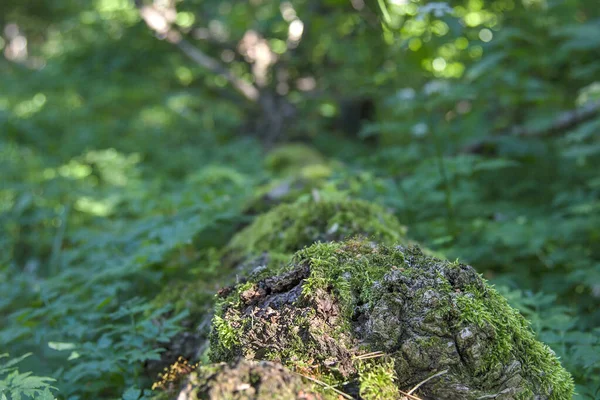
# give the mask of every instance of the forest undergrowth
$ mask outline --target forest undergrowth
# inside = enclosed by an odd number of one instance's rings
[[[240,252],[278,243],[273,257],[280,262],[314,241],[337,240],[355,228],[349,218],[326,219],[327,204],[343,202],[347,214],[358,210],[360,227],[387,212],[394,216],[367,228],[367,232],[383,232],[378,240],[417,243],[430,255],[471,265],[522,313],[539,339],[551,347],[574,378],[577,399],[600,398],[600,30],[598,0],[466,0],[457,2],[304,0],[290,2],[205,0],[166,1],[86,0],[52,2],[0,1],[0,399],[147,399],[157,394],[151,390],[161,357],[175,359],[186,350],[168,348],[174,340],[192,331],[192,320],[208,331],[215,293],[240,276],[224,271],[223,265],[236,262]],[[324,204],[288,215],[286,204]],[[301,235],[302,241],[279,241],[281,231]],[[247,227],[256,227],[258,235],[245,235]],[[265,214],[286,221],[259,220]]]

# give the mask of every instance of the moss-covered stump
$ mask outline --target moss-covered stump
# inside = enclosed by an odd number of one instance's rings
[[[264,256],[258,263],[262,265],[272,261],[286,263],[295,252],[314,243],[343,240],[355,236],[364,236],[382,243],[391,243],[404,242],[406,230],[394,216],[379,206],[360,200],[319,200],[308,199],[289,204],[282,204],[255,219],[250,225],[235,235],[224,249],[223,266],[229,268],[242,265],[246,271],[257,264],[251,260]]]
[[[301,198],[306,198],[315,196],[325,199],[356,197],[367,197],[376,195],[379,189],[384,188],[386,184],[385,180],[364,171],[358,172],[350,169],[340,161],[333,159],[327,159],[314,149],[304,144],[297,143],[280,146],[269,152],[265,160],[265,168],[270,174],[269,181],[254,190],[254,195],[246,204],[244,208],[246,214],[255,215],[266,212],[281,203],[291,203]]]
[[[324,186],[333,173],[332,165],[316,150],[304,144],[296,143],[277,147],[268,153],[265,159],[264,166],[273,178],[266,184],[256,189],[254,197],[245,205],[246,212],[250,214],[257,214],[267,211],[274,206],[284,202],[289,203],[306,194],[310,194],[312,190],[318,189]]]
[[[469,266],[425,256],[418,248],[380,245],[358,240],[344,242],[317,244],[296,253],[294,260],[281,274],[247,282],[236,287],[219,303],[211,337],[211,356],[216,362],[239,358],[278,361],[290,367],[304,370],[331,384],[347,383],[344,390],[367,399],[379,398],[367,390],[386,375],[397,389],[406,391],[425,381],[417,391],[423,397],[437,399],[570,399],[573,391],[571,376],[562,367],[551,349],[538,341],[522,316],[515,310]],[[372,356],[376,365],[365,372],[360,363]],[[382,372],[373,375],[375,367]]]
[[[317,391],[313,384],[304,382],[300,376],[288,370],[280,364],[265,361],[255,362],[241,360],[241,361],[229,364],[223,363],[202,367],[191,374],[185,386],[177,398],[191,400],[201,399],[220,400],[263,400],[292,399],[319,400],[324,397]]]
[[[291,175],[281,177],[270,180],[267,184],[260,186],[255,190],[255,194],[248,203],[244,207],[246,214],[256,215],[267,211],[279,204],[286,203],[290,203],[304,196],[310,196],[315,192],[320,193],[324,191],[327,193],[336,190],[333,183],[328,180],[333,176],[334,171],[330,166],[318,164],[316,165],[310,165],[300,168]]]
[[[265,168],[272,173],[278,175],[291,175],[295,174],[301,169],[305,167],[319,165],[326,165],[326,158],[315,149],[305,144],[299,143],[290,143],[275,148],[268,153],[265,159]]]

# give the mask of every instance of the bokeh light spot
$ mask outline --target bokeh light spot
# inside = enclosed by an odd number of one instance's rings
[[[439,57],[435,59],[434,58],[432,65],[434,70],[438,71],[438,72],[442,71],[446,68],[447,64],[446,60],[440,57]]]
[[[409,49],[413,51],[418,51],[422,46],[422,41],[418,38],[414,38],[409,41]]]
[[[485,29],[481,29],[479,32],[479,38],[484,42],[490,42],[493,38],[493,34],[491,30],[486,28]]]
[[[178,12],[176,18],[176,23],[183,28],[188,28],[192,26],[194,24],[195,20],[195,16],[193,13],[189,12]]]

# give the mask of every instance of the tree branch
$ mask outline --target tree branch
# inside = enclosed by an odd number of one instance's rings
[[[224,78],[240,93],[248,100],[252,102],[257,102],[260,93],[257,87],[250,83],[236,76],[216,59],[208,55],[185,39],[180,31],[173,26],[175,11],[174,7],[162,9],[152,5],[143,5],[140,1],[136,0],[135,3],[142,17],[150,29],[154,31],[158,36],[164,38],[177,47],[187,56],[197,64],[206,69]]]
[[[526,127],[514,127],[510,132],[511,135],[525,137],[540,137],[556,135],[571,129],[582,123],[586,122],[600,115],[600,101],[591,102],[580,108],[561,113],[549,126],[536,129],[530,129]]]
[[[207,55],[189,42],[179,35],[179,38],[173,41],[168,40],[177,46],[180,50],[199,65],[214,73],[224,77],[232,86],[246,97],[250,101],[256,102],[259,96],[259,90],[253,85],[234,75],[220,63],[215,59]]]
[[[473,143],[463,148],[460,153],[481,153],[496,141],[497,137],[503,135],[510,135],[520,137],[549,137],[561,134],[595,118],[600,116],[600,101],[591,102],[580,108],[561,113],[552,123],[540,128],[529,128],[525,126],[517,126],[499,133],[499,135],[487,138],[479,142]]]

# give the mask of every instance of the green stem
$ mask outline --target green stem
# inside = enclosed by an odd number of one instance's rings
[[[50,261],[49,263],[51,276],[58,274],[59,267],[60,253],[61,253],[69,215],[70,211],[70,206],[66,205],[62,211],[60,218],[60,224],[58,228],[57,233],[54,238],[51,250]]]
[[[447,214],[448,230],[453,236],[457,231],[452,195],[452,189],[450,181],[448,178],[446,167],[443,156],[441,139],[437,134],[436,125],[431,117],[431,131],[434,142],[437,163],[439,172],[443,182],[445,197],[445,203]]]

